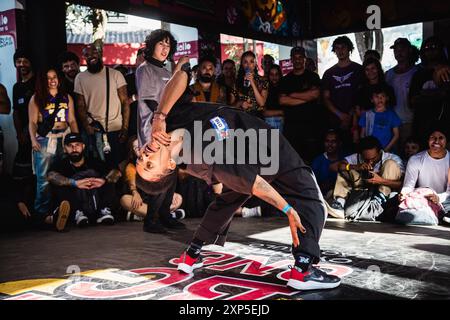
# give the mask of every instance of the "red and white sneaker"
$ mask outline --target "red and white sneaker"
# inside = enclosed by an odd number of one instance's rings
[[[191,257],[185,252],[183,252],[179,259],[179,261],[177,269],[187,274],[192,274],[194,270],[199,268],[203,266],[203,262],[201,256],[200,256],[196,259],[195,259]]]
[[[340,285],[341,281],[339,277],[333,275],[329,275],[325,272],[316,267],[312,266],[305,272],[300,271],[295,267],[290,267],[291,269],[290,277],[288,281],[287,286],[297,290],[309,290],[330,289],[335,288]]]

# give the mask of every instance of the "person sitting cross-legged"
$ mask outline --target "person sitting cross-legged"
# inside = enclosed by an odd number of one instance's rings
[[[112,203],[115,193],[114,185],[121,176],[119,169],[108,170],[106,163],[98,160],[85,159],[84,154],[85,145],[80,134],[74,133],[69,133],[64,140],[64,149],[66,157],[56,162],[50,167],[47,178],[51,186],[57,206],[64,202],[65,205],[69,204],[71,215],[68,219],[73,221],[80,227],[90,224],[114,224],[114,218],[111,211]],[[64,229],[65,225],[60,225],[58,229]],[[54,210],[55,214],[60,210]]]

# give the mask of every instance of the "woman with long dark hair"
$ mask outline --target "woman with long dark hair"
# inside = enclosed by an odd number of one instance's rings
[[[265,105],[268,93],[268,81],[259,76],[257,66],[255,54],[251,51],[246,51],[241,55],[240,66],[238,72],[235,89],[232,91],[231,104],[240,108],[256,116],[263,117],[262,113]]]
[[[264,111],[265,120],[273,129],[279,129],[281,133],[283,131],[284,117],[284,112],[279,102],[279,88],[280,80],[282,76],[282,71],[279,65],[274,64],[268,68],[268,76],[269,82],[268,95],[266,103],[266,107]]]
[[[35,203],[34,207],[37,214],[44,217],[49,213],[50,207],[50,196],[48,190],[48,184],[46,176],[49,168],[55,159],[63,154],[63,138],[67,133],[72,132],[78,133],[78,128],[75,116],[73,99],[60,88],[61,80],[55,69],[51,68],[44,72],[39,74],[36,83],[35,93],[32,97],[28,106],[29,118],[29,131],[32,144],[33,166],[33,170],[37,179],[37,186]]]

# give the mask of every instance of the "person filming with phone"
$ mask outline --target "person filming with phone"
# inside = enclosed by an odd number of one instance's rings
[[[405,168],[403,162],[399,156],[384,151],[378,139],[372,136],[362,138],[359,144],[359,152],[348,156],[343,160],[339,162],[332,168],[338,172],[337,178],[333,193],[333,200],[328,210],[334,216],[344,216],[344,208],[349,207],[348,201],[349,195],[353,190],[370,190],[370,192],[360,193],[358,201],[365,200],[360,197],[371,197],[371,200],[377,201],[382,207],[389,198],[392,191],[398,191],[401,187]]]

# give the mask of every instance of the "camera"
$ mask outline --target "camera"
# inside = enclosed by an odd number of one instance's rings
[[[368,171],[370,170],[364,170],[362,171],[361,172],[361,178],[366,180],[369,179],[373,178],[373,174]]]

